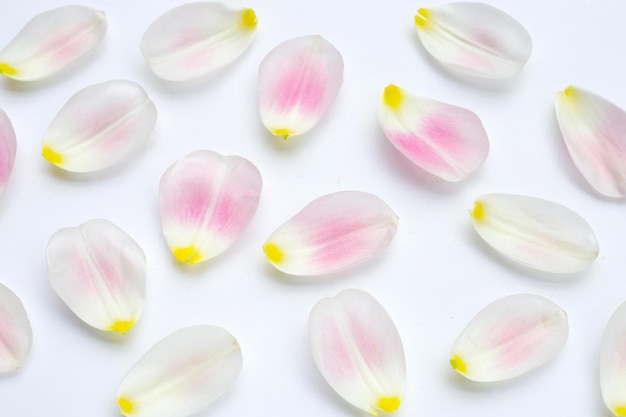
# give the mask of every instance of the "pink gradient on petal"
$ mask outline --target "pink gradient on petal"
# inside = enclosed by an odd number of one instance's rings
[[[316,113],[320,112],[324,101],[325,88],[324,84],[325,80],[325,75],[323,69],[315,62],[306,62],[305,58],[300,58],[299,62],[293,65],[284,73],[275,89],[274,95],[272,99],[275,104],[280,111],[285,112],[289,111],[298,106],[304,112]]]
[[[0,306],[0,345],[4,346],[8,352],[14,353],[18,350],[19,342],[15,337],[16,331],[14,327],[11,323],[13,318],[11,314],[5,309]]]
[[[447,167],[448,164],[432,147],[425,143],[418,137],[408,132],[394,131],[385,132],[392,142],[397,147],[413,161],[421,165],[440,167]]]
[[[324,320],[323,328],[324,330],[322,343],[323,345],[322,351],[327,354],[324,357],[325,367],[328,371],[332,372],[341,378],[345,378],[357,373],[357,369],[352,360],[351,354],[346,343],[346,337],[340,325],[333,317],[327,316]]]
[[[524,318],[520,318],[510,321],[506,326],[493,329],[494,338],[492,342],[492,346],[500,351],[501,354],[499,358],[500,366],[507,368],[515,366],[527,360],[544,341],[539,338],[535,338],[529,339],[529,336],[537,333],[537,329],[542,327],[543,323],[539,319],[531,320]]]
[[[354,314],[348,314],[347,316],[353,339],[363,360],[370,368],[375,369],[382,366],[383,362],[381,346],[378,339],[379,335],[372,334],[370,326]]]
[[[363,241],[361,237],[363,228],[368,226],[357,219],[346,218],[327,223],[318,227],[315,234],[310,239],[310,244],[317,249],[314,256],[316,262],[330,266],[343,264],[346,260],[357,257],[361,248]]]
[[[206,215],[206,211],[210,204],[213,192],[209,182],[204,181],[200,178],[193,179],[189,178],[185,178],[177,187],[177,193],[164,200],[165,204],[164,209],[164,218],[174,221],[180,219],[187,223],[198,224],[202,224]]]

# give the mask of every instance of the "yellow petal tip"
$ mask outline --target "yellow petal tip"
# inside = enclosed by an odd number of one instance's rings
[[[272,132],[274,135],[281,136],[286,140],[289,136],[293,134],[293,133],[290,129],[284,128],[280,128],[278,129],[272,129]]]
[[[621,405],[619,406],[618,406],[613,409],[613,413],[617,416],[624,417],[622,416],[626,416],[626,405]]]
[[[44,145],[42,150],[42,154],[45,159],[53,164],[58,165],[62,163],[63,161],[63,155],[57,152],[49,146],[48,145]]]
[[[467,371],[467,365],[464,361],[459,355],[455,354],[450,358],[450,363],[453,369],[458,372],[464,375]]]
[[[430,25],[430,23],[429,19],[431,14],[429,9],[427,8],[419,8],[416,15],[415,16],[415,22],[416,26],[423,28],[424,28]]]
[[[474,208],[470,212],[471,216],[476,220],[480,220],[484,218],[485,217],[485,213],[483,204],[480,202],[476,201],[474,204]]]
[[[273,243],[266,243],[263,247],[263,249],[268,260],[273,263],[280,263],[284,257],[284,253],[282,252],[278,246]]]
[[[133,320],[116,320],[109,328],[110,331],[112,331],[124,334],[128,332],[132,327],[135,323],[135,321]]]
[[[13,76],[18,74],[18,70],[16,68],[9,64],[5,62],[0,62],[0,74],[3,74],[9,76]]]
[[[134,405],[132,401],[127,398],[123,397],[119,397],[117,400],[117,404],[119,405],[121,413],[126,415],[130,414],[133,410],[134,409]]]
[[[254,10],[250,8],[247,8],[243,10],[241,18],[241,25],[245,27],[245,28],[252,29],[256,28],[257,24],[257,18],[256,14]]]
[[[390,84],[384,89],[383,99],[386,105],[390,107],[395,109],[399,108],[403,100],[403,93],[401,88],[394,84]]]
[[[381,397],[377,403],[377,407],[385,412],[390,413],[398,409],[401,403],[401,400],[399,396],[393,396],[389,397]]]
[[[171,251],[176,259],[177,260],[182,263],[194,264],[201,261],[202,259],[200,254],[196,248],[192,246],[185,247],[181,247],[175,248]]]

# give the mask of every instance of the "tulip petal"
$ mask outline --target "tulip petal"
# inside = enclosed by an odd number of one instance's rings
[[[68,100],[51,123],[44,137],[42,154],[46,160],[67,171],[83,173],[97,171],[119,163],[144,144],[155,126],[157,115],[156,108],[146,93],[138,84],[123,80],[114,80],[90,86],[79,91]]]
[[[200,325],[180,329],[160,341],[149,350],[132,366],[123,379],[118,390],[117,401],[122,415],[136,417],[186,417],[206,407],[221,395],[234,383],[242,367],[242,356],[238,342],[230,333],[219,327],[207,325]]]
[[[333,45],[319,35],[312,35],[295,38],[284,42],[271,51],[262,62],[259,69],[258,89],[260,113],[263,124],[274,135],[286,137],[305,133],[316,125],[326,112],[335,99],[343,81],[343,58]]]
[[[602,340],[600,354],[600,383],[602,395],[605,403],[615,416],[626,416],[626,303],[622,303],[614,313],[607,325]]]
[[[16,371],[22,364],[28,356],[30,352],[32,344],[32,328],[21,300],[8,288],[0,283],[0,374]]]
[[[500,79],[512,76],[521,70],[529,58],[532,47],[530,35],[520,23],[500,10],[483,3],[459,2],[433,7],[418,9],[415,19],[416,29],[424,48],[441,64],[459,73],[487,79]]]
[[[626,112],[614,104],[601,97],[577,87],[570,86],[558,93],[555,101],[557,119],[565,142],[571,157],[577,168],[593,188],[601,194],[611,197],[624,197],[626,193]]]
[[[68,65],[93,49],[103,38],[106,32],[107,24],[104,13],[84,6],[76,5],[71,5],[47,11],[35,16],[0,53],[0,74],[21,81],[34,81],[44,79],[60,71]]]
[[[9,179],[13,169],[15,158],[17,145],[15,132],[9,119],[5,112],[0,108],[0,191],[1,191]]]
[[[146,31],[141,41],[141,50],[152,71],[161,78],[173,81],[186,81],[200,78],[214,70],[230,63],[240,56],[249,46],[254,36],[257,23],[255,12],[250,8],[236,9],[222,3],[198,2],[182,5],[170,10],[158,18]]]
[[[101,219],[93,219],[79,226],[59,230],[50,239],[47,249],[47,263],[49,280],[52,287],[59,296],[78,317],[89,325],[102,330],[126,333],[140,317],[144,305],[145,291],[146,260],[143,251],[131,237],[111,222]]]
[[[474,207],[470,212],[475,230],[484,241],[505,257],[530,268],[551,273],[563,274],[583,271],[597,258],[599,250],[597,241],[593,231],[587,222],[575,212],[557,203],[537,198],[519,195],[505,194],[486,194],[475,200]]]
[[[481,310],[460,334],[453,346],[450,362],[454,370],[469,379],[481,382],[499,381],[516,377],[526,373],[544,364],[557,355],[567,340],[568,334],[568,323],[565,311],[548,299],[533,294],[517,294],[496,300]]]
[[[274,231],[263,246],[267,259],[277,269],[290,275],[320,275],[329,274],[345,270],[373,258],[388,246],[396,233],[398,217],[384,201],[372,194],[355,191],[344,191],[325,195],[313,201],[293,217]]]
[[[351,404],[373,415],[378,415],[378,410],[388,412],[395,411],[401,403],[405,389],[406,372],[404,352],[401,340],[393,321],[383,307],[369,294],[363,291],[351,289],[342,291],[334,297],[326,298],[317,303],[310,314],[309,323],[309,338],[314,361],[325,379],[336,392]]]
[[[415,165],[447,181],[455,182],[463,179],[482,165],[489,153],[489,140],[480,119],[471,111],[463,108],[416,96],[393,84],[386,87],[378,108],[378,119],[383,132],[392,144]]]
[[[203,150],[191,154],[173,164],[162,176],[160,186],[160,201],[161,219],[164,236],[170,249],[178,261],[191,264],[208,260],[228,249],[239,237],[251,220],[257,208],[262,187],[262,178],[258,170],[250,161],[238,156],[223,156],[215,152]]]

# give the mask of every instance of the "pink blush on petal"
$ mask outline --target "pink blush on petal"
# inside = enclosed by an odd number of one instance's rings
[[[501,351],[500,358],[501,366],[506,367],[510,367],[524,362],[530,357],[543,340],[536,338],[528,339],[529,336],[536,332],[535,328],[543,326],[541,322],[537,320],[518,319],[510,322],[507,326],[494,329],[494,338],[491,345]]]
[[[276,87],[273,102],[281,112],[287,112],[293,109],[297,106],[305,112],[315,113],[319,112],[324,100],[325,87],[324,89],[325,77],[323,69],[318,66],[315,62],[301,62],[305,59],[301,59],[298,63],[293,65],[283,74]]]
[[[212,196],[212,190],[204,183],[200,181],[186,181],[179,184],[176,195],[168,198],[166,206],[164,208],[164,214],[166,218],[178,219],[186,224],[200,224],[204,221]]]
[[[352,360],[346,341],[346,337],[341,327],[333,317],[325,317],[324,322],[324,330],[322,342],[324,346],[323,351],[330,353],[324,357],[325,368],[331,371],[342,378],[355,374],[357,372],[356,367]]]
[[[424,167],[447,167],[448,163],[431,147],[425,143],[419,138],[410,133],[397,131],[395,132],[388,132],[387,135],[395,146],[406,156],[412,161],[418,165]]]

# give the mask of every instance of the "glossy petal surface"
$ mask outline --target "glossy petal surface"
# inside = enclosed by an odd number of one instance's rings
[[[262,187],[262,179],[258,170],[250,161],[238,156],[224,156],[212,151],[201,150],[191,154],[173,164],[162,176],[160,186],[160,202],[162,227],[167,244],[177,260],[191,264],[207,260],[225,251],[237,240],[251,220],[257,208]]]
[[[567,314],[561,308],[548,299],[533,294],[518,294],[499,299],[488,305],[476,315],[458,337],[453,347],[450,362],[454,370],[471,380],[482,382],[498,381],[516,377],[526,373],[544,364],[557,355],[567,340],[568,334]]]
[[[572,273],[584,270],[597,258],[599,249],[595,234],[587,222],[575,212],[557,203],[537,198],[519,195],[505,194],[488,194],[480,197],[474,202],[474,208],[470,212],[475,230],[483,240],[498,252],[508,258],[527,267],[551,273]]]
[[[466,2],[459,2],[432,7],[418,9],[415,19],[416,29],[424,48],[441,64],[455,71],[472,76],[489,79],[500,79],[509,77],[520,71],[529,58],[532,47],[530,35],[520,23],[502,11],[484,3]]]
[[[101,41],[105,34],[107,25],[104,13],[84,6],[76,5],[71,5],[47,11],[35,16],[0,53],[0,73],[8,77],[22,81],[34,81],[44,79],[56,73],[91,50]]]
[[[174,81],[185,81],[201,78],[216,69],[224,66],[235,60],[248,48],[254,36],[257,23],[256,15],[252,9],[237,9],[221,3],[205,2],[198,2],[181,5],[163,14],[147,29],[141,41],[141,50],[146,60],[155,74],[164,79]]]
[[[606,99],[577,87],[571,86],[558,93],[555,103],[557,118],[562,134],[571,157],[577,168],[593,188],[601,194],[611,197],[624,197],[626,193],[626,112]]]
[[[70,98],[53,120],[45,134],[42,153],[45,159],[64,170],[81,173],[97,171],[119,163],[143,145],[149,137],[155,125],[157,116],[156,108],[145,92],[138,84],[123,80],[114,80],[90,86],[81,90]]]
[[[489,140],[480,119],[470,110],[414,95],[391,83],[386,87],[378,107],[378,120],[382,130],[391,143],[406,157],[417,166],[447,181],[455,182],[463,179],[482,165],[489,153]]]
[[[363,291],[351,289],[340,292],[334,297],[326,298],[317,303],[310,314],[309,323],[309,339],[314,360],[322,375],[335,391],[351,404],[373,415],[378,415],[379,411],[392,412],[398,408],[404,395],[406,375],[405,357],[401,340],[393,321],[383,307],[370,295]]]
[[[626,416],[626,303],[623,303],[614,313],[606,327],[602,340],[600,354],[600,382],[601,390],[604,401],[607,406],[615,416]]]
[[[31,325],[24,307],[20,299],[9,289],[0,283],[0,374],[14,372],[20,367],[28,356],[30,352],[32,344],[32,330]]]
[[[94,219],[76,227],[60,229],[50,239],[47,249],[47,261],[49,281],[56,293],[81,320],[98,329],[126,333],[140,317],[144,305],[145,291],[146,261],[143,251],[131,237],[114,224],[106,220]]]
[[[9,119],[5,112],[0,108],[0,192],[4,187],[10,177],[13,169],[15,158],[17,145],[15,132]]]
[[[268,54],[262,62],[259,69],[258,89],[260,113],[263,124],[272,134],[285,137],[306,133],[319,122],[335,99],[343,81],[343,58],[333,45],[319,35],[310,35],[296,38],[283,42]]]
[[[396,233],[398,217],[384,201],[372,194],[356,191],[344,191],[326,195],[316,199],[271,234],[263,247],[267,258],[273,266],[285,273],[293,275],[321,275],[334,273],[351,268],[376,256],[388,246]]]
[[[160,341],[144,354],[129,370],[122,381],[118,390],[117,402],[123,415],[131,417],[185,417],[193,414],[206,407],[222,394],[234,383],[242,367],[242,356],[238,342],[230,333],[220,327],[204,325],[181,328]]]

